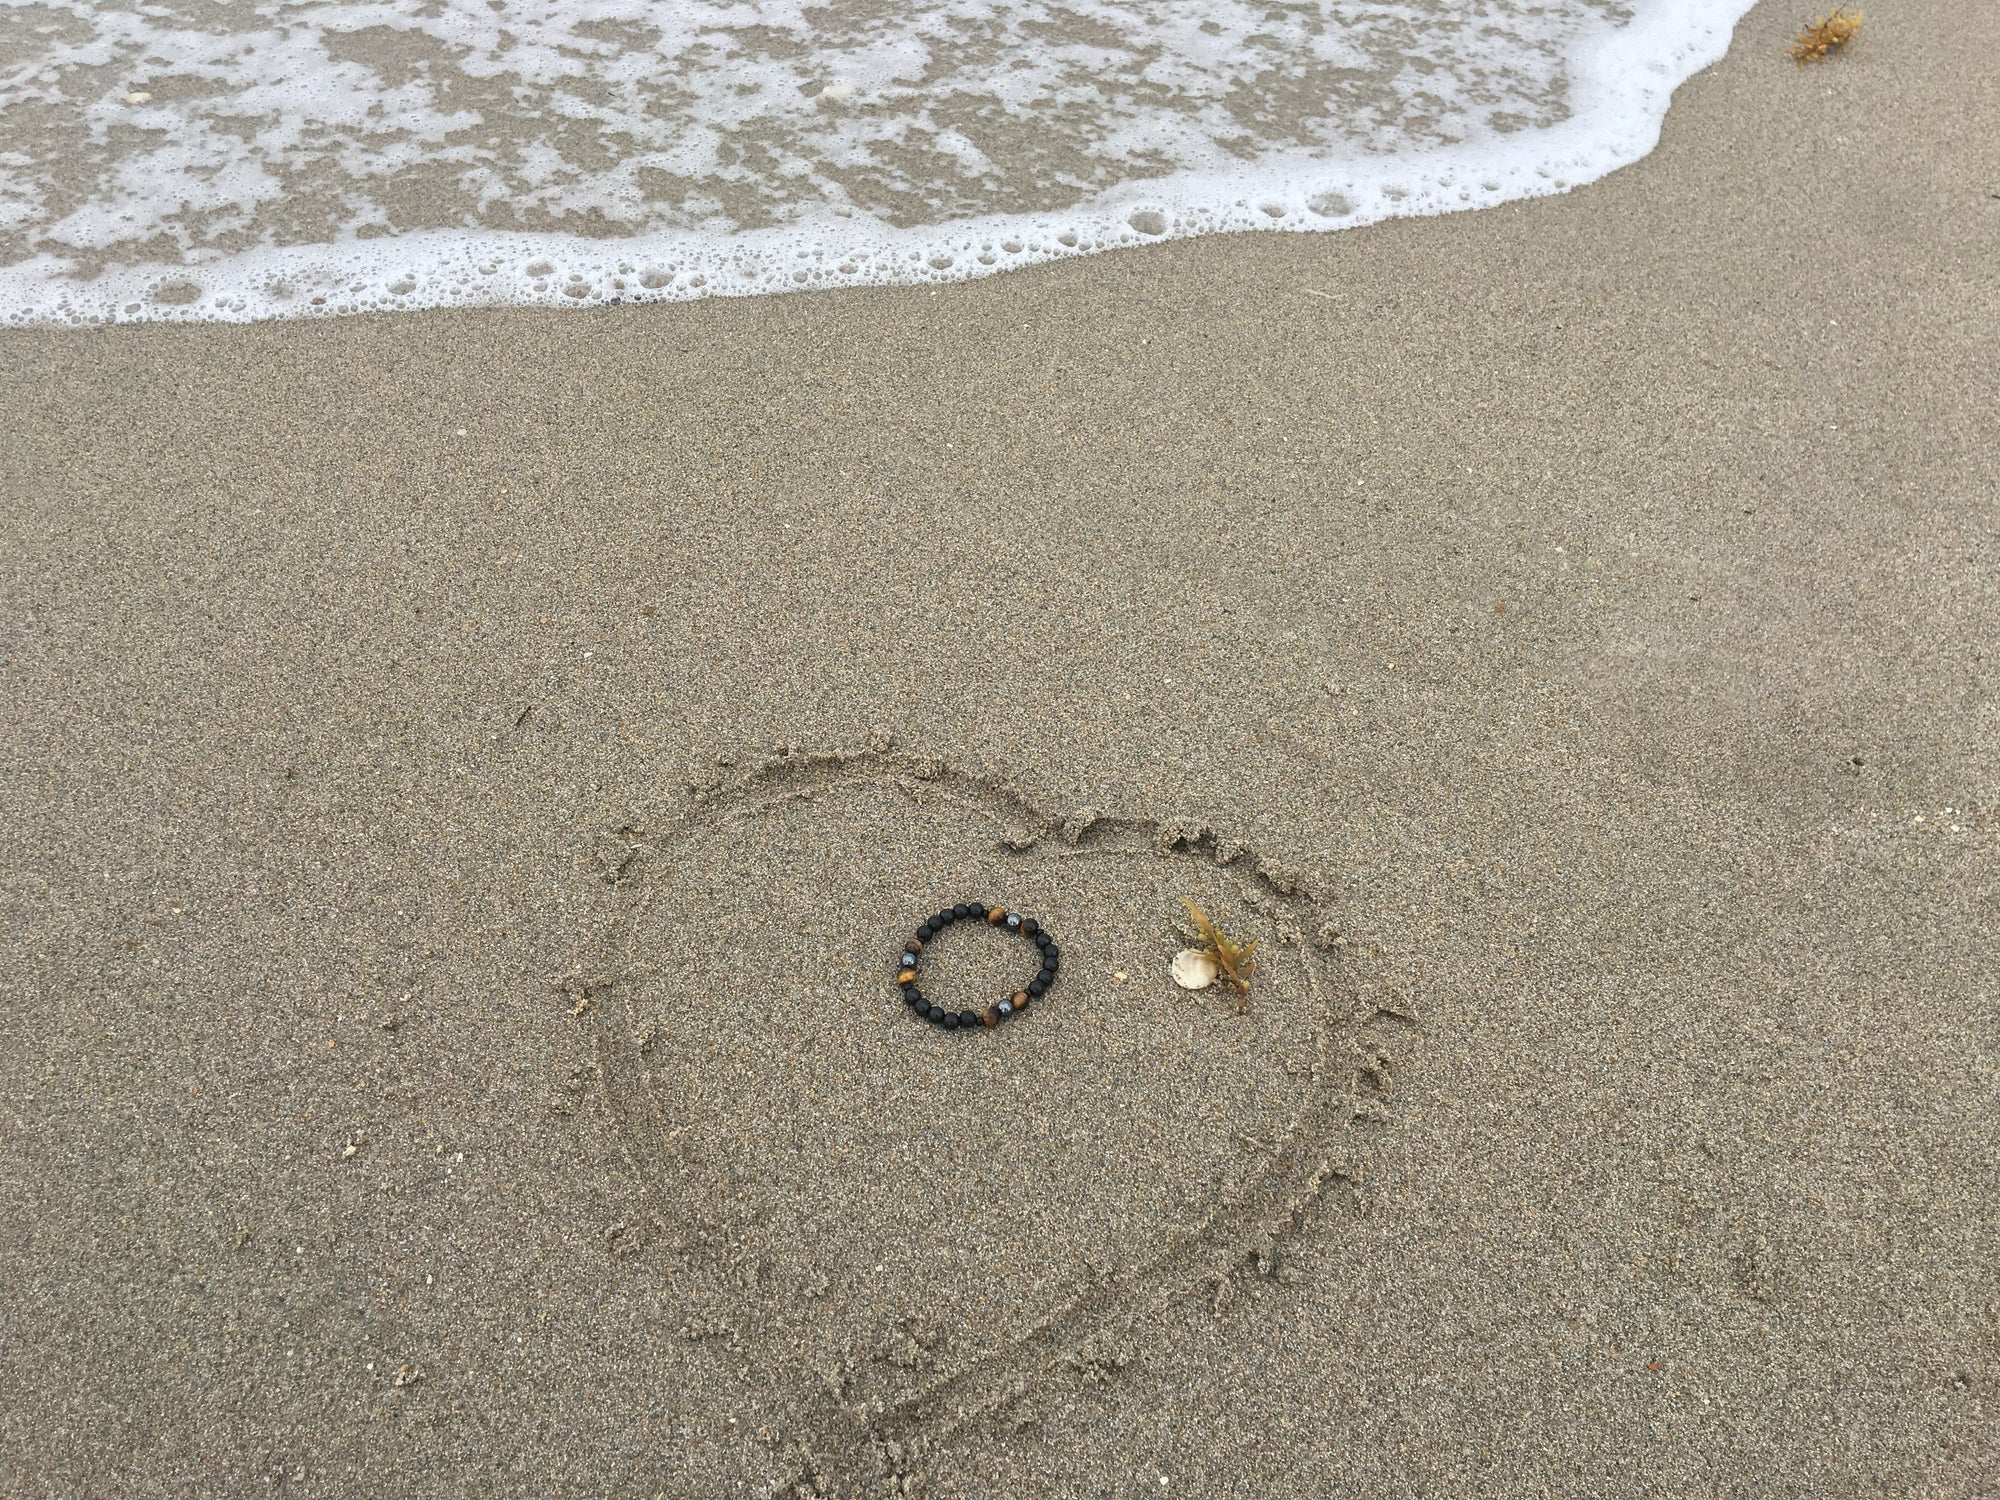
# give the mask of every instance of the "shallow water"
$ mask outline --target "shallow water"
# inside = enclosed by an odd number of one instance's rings
[[[1674,85],[1719,54],[1746,0],[1416,0],[1412,3],[1242,3],[1238,0],[849,0],[728,4],[686,0],[385,0],[377,4],[48,1],[0,10],[0,311],[15,323],[114,317],[241,318],[436,304],[686,297],[832,284],[948,279],[1165,237],[1244,228],[1333,228],[1562,190],[1650,150]]]

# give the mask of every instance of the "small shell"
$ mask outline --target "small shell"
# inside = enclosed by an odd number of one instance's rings
[[[1217,976],[1217,969],[1214,961],[1206,954],[1196,949],[1183,949],[1174,956],[1171,968],[1172,977],[1177,985],[1188,990],[1202,990],[1213,984]]]

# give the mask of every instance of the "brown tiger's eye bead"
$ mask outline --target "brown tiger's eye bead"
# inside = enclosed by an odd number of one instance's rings
[[[1031,938],[1040,931],[1039,923],[1034,918],[1026,918],[1022,920],[1019,930],[1022,934]]]
[[[997,1007],[989,1006],[981,1015],[982,1024],[989,1029],[998,1025],[999,1016]]]
[[[999,907],[995,907],[986,912],[988,923],[997,925],[1003,921],[1007,915],[1004,909]]]
[[[910,938],[904,945],[906,951],[920,953],[924,947],[924,941],[918,938]]]
[[[917,977],[914,970],[906,969],[899,971],[896,982],[900,985],[914,983]]]
[[[1011,1001],[1016,1011],[1024,1010],[1029,1007],[1031,1000],[1030,996],[1025,990],[1017,992],[1011,997]]]

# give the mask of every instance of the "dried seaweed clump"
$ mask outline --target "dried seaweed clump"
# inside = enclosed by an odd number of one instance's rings
[[[1247,996],[1251,977],[1257,968],[1253,955],[1257,945],[1257,939],[1241,946],[1228,938],[1206,913],[1190,899],[1184,897],[1200,938],[1200,951],[1213,961],[1219,975],[1233,987],[1239,997]]]
[[[1830,52],[1843,49],[1859,34],[1863,21],[1863,12],[1841,9],[1820,18],[1798,33],[1789,50],[1797,65],[1823,62]]]

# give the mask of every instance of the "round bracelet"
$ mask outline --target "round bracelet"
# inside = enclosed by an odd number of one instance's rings
[[[900,956],[897,979],[905,1001],[918,1017],[947,1029],[989,1028],[1026,1009],[1055,983],[1061,953],[1051,936],[1036,921],[981,902],[967,902],[941,910],[917,928],[915,937],[906,943]],[[978,919],[993,927],[1028,938],[1038,948],[1041,966],[1038,974],[1019,990],[980,1011],[970,1010],[949,1011],[939,1006],[923,994],[917,983],[917,966],[927,943],[943,928],[955,922]]]

